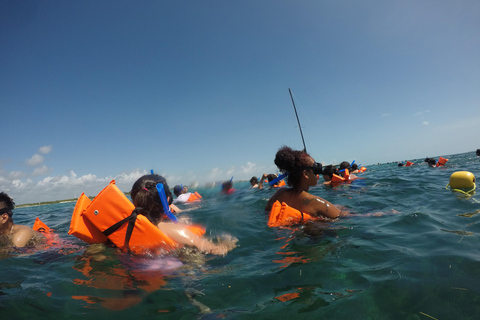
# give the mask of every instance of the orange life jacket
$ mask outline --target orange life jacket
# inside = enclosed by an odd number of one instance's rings
[[[407,161],[405,166],[411,166],[415,163],[413,163],[409,161]]]
[[[92,201],[83,193],[78,199],[74,209],[72,217],[68,234],[73,235],[82,240],[90,244],[99,243],[103,243],[109,239],[93,225],[83,214],[86,208],[90,205]]]
[[[441,157],[439,157],[439,159],[436,164],[437,167],[442,166],[444,166],[448,160],[448,159]]]
[[[279,184],[274,185],[274,187],[282,187],[286,185],[285,181],[283,180],[281,180],[277,183]]]
[[[334,174],[333,175],[331,181],[331,182],[338,183],[345,182],[345,178],[344,178],[341,176]]]
[[[124,251],[129,251],[135,254],[158,253],[171,250],[179,246],[178,244],[168,237],[154,225],[149,221],[147,217],[138,212],[129,199],[117,187],[114,180],[105,188],[83,209],[83,213],[71,216],[77,221],[71,223],[71,226],[78,227],[71,233],[83,240],[82,238],[91,239],[92,243],[105,242],[105,236]],[[187,225],[184,227],[198,236],[202,236],[206,231],[203,227]],[[79,209],[88,202],[84,199],[79,199],[77,202]],[[97,231],[93,232],[87,226],[85,221],[89,221]]]
[[[286,203],[281,203],[277,200],[273,205],[269,215],[268,226],[271,227],[288,226],[294,224],[304,223],[308,221],[314,220],[318,220],[318,219],[306,213],[304,213],[287,205]]]
[[[196,191],[193,193],[191,193],[187,201],[187,202],[191,202],[198,201],[202,199],[202,196]]]
[[[366,171],[368,169],[365,167],[361,167],[359,170],[360,173],[362,173]]]
[[[37,217],[32,228],[35,232],[36,231],[46,234],[54,232],[44,223]]]
[[[43,222],[37,217],[32,228],[33,230],[41,233],[45,236],[46,240],[46,243],[47,247],[57,246],[57,248],[60,244],[60,242],[57,234]]]

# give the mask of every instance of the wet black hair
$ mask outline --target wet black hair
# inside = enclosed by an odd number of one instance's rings
[[[13,200],[13,199],[4,192],[1,192],[0,195],[0,215],[4,213],[9,213],[7,214],[11,217],[13,216],[13,212],[11,211],[15,208],[15,204]]]
[[[309,159],[313,159],[308,153],[301,151],[294,150],[287,146],[283,146],[277,151],[274,162],[277,166],[280,172],[284,173],[288,172],[287,184],[293,187],[297,187],[300,185],[302,174],[302,170],[296,170],[296,168],[309,167]]]
[[[350,163],[346,161],[342,161],[344,162],[341,162],[339,166],[340,170],[346,169],[350,169]]]
[[[267,177],[268,182],[270,182],[278,178],[278,175],[274,174],[268,174]]]
[[[480,156],[480,149],[477,149],[476,151],[476,155],[479,156]]]
[[[250,180],[251,185],[253,182],[253,184],[257,184],[258,182],[258,178],[255,176],[253,176]]]
[[[329,176],[331,179],[333,176],[333,174],[338,174],[338,170],[335,166],[329,165],[330,166],[323,167],[323,173],[321,174]]]
[[[358,168],[358,166],[355,162],[351,167],[352,170],[357,170]]]
[[[131,198],[136,208],[141,208],[148,213],[144,215],[153,223],[156,224],[164,218],[164,211],[156,186],[160,182],[163,186],[170,205],[173,201],[173,198],[165,178],[157,174],[149,174],[141,177],[133,184],[131,191]]]

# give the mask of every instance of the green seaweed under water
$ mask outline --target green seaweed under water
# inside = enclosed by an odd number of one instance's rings
[[[225,257],[185,254],[179,258],[166,257],[139,262],[111,248],[93,248],[68,234],[70,219],[75,203],[56,203],[38,207],[17,208],[15,212],[16,223],[31,225],[37,215],[63,239],[62,246],[36,252],[21,250],[0,256],[0,313],[3,319],[158,319],[386,319],[480,319],[480,245],[479,202],[474,195],[468,199],[444,188],[454,171],[470,171],[476,176],[480,175],[480,160],[472,153],[450,155],[446,168],[428,168],[420,159],[414,167],[399,167],[395,164],[369,166],[368,171],[358,176],[365,178],[360,184],[335,187],[316,186],[310,191],[330,201],[347,207],[357,215],[319,226],[314,235],[307,236],[302,230],[268,228],[264,206],[275,189],[250,190],[248,182],[233,182],[237,191],[231,195],[220,194],[219,187],[196,189],[204,197],[199,208],[183,213],[195,223],[206,226],[209,238],[229,234],[239,239],[238,246]]]

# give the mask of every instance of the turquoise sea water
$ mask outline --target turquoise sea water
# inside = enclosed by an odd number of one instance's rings
[[[394,164],[370,165],[361,183],[333,188],[320,185],[310,191],[336,204],[345,205],[359,215],[321,226],[318,235],[308,237],[300,230],[269,228],[263,208],[274,189],[251,190],[248,182],[235,182],[237,192],[228,196],[220,194],[218,188],[197,188],[204,198],[200,208],[185,213],[196,223],[206,226],[208,236],[231,234],[239,239],[239,245],[225,257],[205,256],[201,259],[164,258],[146,261],[130,258],[111,249],[104,252],[104,259],[96,259],[84,252],[88,245],[67,234],[75,202],[15,209],[15,223],[30,225],[37,215],[65,241],[64,249],[54,248],[34,253],[20,252],[0,258],[0,316],[7,319],[286,319],[480,319],[480,209],[480,196],[465,197],[444,188],[453,172],[467,170],[480,177],[480,159],[473,152],[443,156],[450,159],[445,168],[430,168],[423,164],[423,158],[414,162],[422,165],[401,168]],[[385,213],[379,217],[366,215],[374,212]]]

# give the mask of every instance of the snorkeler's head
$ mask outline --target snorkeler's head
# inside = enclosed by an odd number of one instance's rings
[[[268,174],[267,177],[267,179],[269,183],[274,180],[278,178],[278,175],[276,174]]]
[[[352,172],[353,170],[357,170],[358,168],[358,166],[355,162],[351,167]]]
[[[15,204],[12,198],[9,197],[5,192],[1,192],[0,195],[0,215],[7,213],[10,218],[13,216],[13,212],[11,211],[15,208]]]
[[[157,223],[162,219],[164,212],[162,204],[156,186],[159,182],[163,185],[169,204],[173,203],[173,198],[165,178],[157,174],[149,174],[141,177],[132,185],[131,196],[132,200],[135,207],[140,207],[149,212],[149,216],[146,217],[153,223]]]
[[[223,191],[227,191],[233,187],[233,182],[230,180],[223,182],[222,185],[222,189]]]
[[[253,186],[257,184],[258,184],[258,178],[255,176],[253,176],[250,180],[250,184]]]
[[[322,174],[325,181],[331,181],[332,177],[333,179],[333,174],[338,174],[338,170],[335,166],[329,165],[323,168],[323,172]]]
[[[175,196],[179,197],[178,196],[183,193],[184,189],[182,186],[178,185],[176,185],[173,190],[175,195]]]
[[[346,161],[342,161],[344,162],[341,162],[339,166],[340,170],[346,169],[350,169],[350,163]]]
[[[294,150],[286,146],[281,147],[276,154],[274,162],[282,173],[288,172],[287,184],[292,187],[296,187],[300,186],[302,174],[304,168],[313,168],[312,166],[316,164],[313,158],[307,153],[302,151],[298,151]]]

